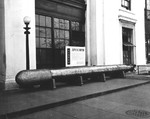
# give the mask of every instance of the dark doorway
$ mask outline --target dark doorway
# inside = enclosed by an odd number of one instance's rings
[[[128,65],[133,64],[133,47],[134,49],[133,41],[133,37],[132,39],[133,35],[133,29],[125,28],[123,26],[122,30],[122,34],[123,44],[123,64],[124,64]]]

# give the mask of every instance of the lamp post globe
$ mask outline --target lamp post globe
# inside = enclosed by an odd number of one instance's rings
[[[23,20],[25,24],[29,24],[31,20],[30,17],[26,16],[25,16]]]

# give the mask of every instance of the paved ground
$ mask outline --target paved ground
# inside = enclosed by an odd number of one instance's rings
[[[76,103],[64,106],[58,107],[50,110],[52,111],[67,115],[71,117],[76,117],[79,119],[141,119],[143,118],[150,119],[150,84],[149,84],[142,86],[115,93],[110,94],[82,101],[80,101]],[[126,112],[131,112],[132,109],[132,113],[128,113]],[[36,114],[32,114],[32,116],[34,115]],[[53,114],[52,112],[50,113]]]
[[[150,86],[150,81],[148,75],[141,76],[133,75],[132,74],[127,76],[127,78],[123,79],[110,79],[105,82],[93,82],[87,83],[82,86],[71,86],[67,85],[63,86],[58,86],[58,88],[54,90],[44,89],[20,90],[15,91],[3,92],[0,96],[0,118],[9,119],[135,119],[139,117],[127,115],[125,112],[131,109],[142,109],[150,112],[149,107],[150,109],[150,92],[149,94]],[[148,112],[141,112],[141,115],[146,115]],[[125,92],[121,90],[128,89]],[[133,87],[139,86],[137,88],[133,88]],[[131,87],[134,89],[129,89]],[[121,92],[116,93],[117,91]],[[138,115],[136,111],[137,116]]]
[[[14,119],[144,119],[150,119],[150,84],[148,84],[146,85],[141,86],[134,88],[128,89],[124,91],[121,91],[105,95],[97,97],[98,98],[93,98],[81,101],[79,101],[75,103],[69,104],[62,106],[45,110],[38,112],[17,117],[14,117]],[[131,113],[127,113],[131,111],[134,111]]]

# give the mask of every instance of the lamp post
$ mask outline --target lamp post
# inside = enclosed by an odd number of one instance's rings
[[[24,34],[26,34],[26,69],[29,70],[30,69],[30,65],[29,54],[29,36],[30,32],[29,31],[30,27],[28,27],[28,26],[30,22],[30,19],[27,15],[26,18],[25,16],[23,20],[26,26],[25,28],[24,26],[25,31]]]

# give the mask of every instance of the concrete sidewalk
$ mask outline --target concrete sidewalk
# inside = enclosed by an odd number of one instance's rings
[[[107,94],[126,89],[150,83],[150,76],[148,75],[127,74],[125,78],[109,79],[105,82],[88,82],[81,86],[62,85],[58,86],[55,90],[43,89],[38,88],[34,89],[30,89],[26,90],[20,89],[12,91],[6,91],[0,94],[0,119],[11,116],[19,115],[23,114],[27,114],[41,110],[43,110],[71,103],[81,100],[85,100],[90,98],[97,97],[102,95]]]

